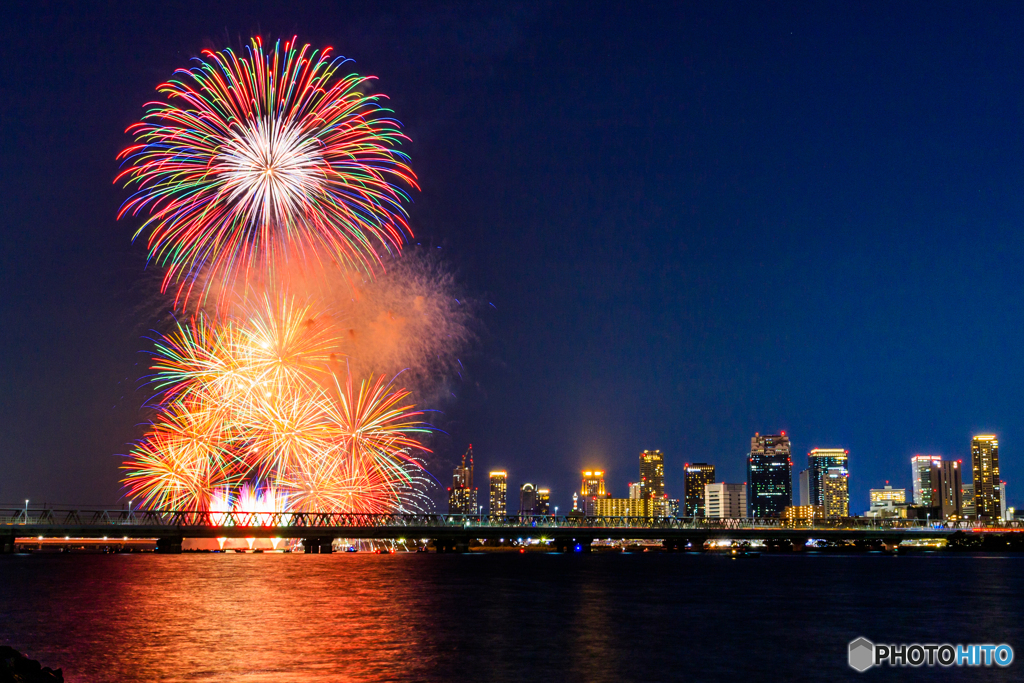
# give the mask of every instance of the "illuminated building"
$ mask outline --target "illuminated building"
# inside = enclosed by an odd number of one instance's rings
[[[647,498],[660,499],[664,497],[664,456],[660,450],[645,450],[640,454],[639,463],[640,482],[642,489],[642,497]]]
[[[905,489],[895,489],[890,485],[887,484],[883,489],[871,489],[869,495],[871,506],[887,503],[900,504],[906,503],[906,493]]]
[[[786,507],[792,505],[792,470],[790,438],[782,431],[779,435],[764,435],[756,434],[751,440],[751,449],[748,459],[748,475],[746,500],[750,516],[758,518],[769,517],[778,517]]]
[[[805,504],[801,499],[801,504],[825,505],[823,486],[823,480],[828,469],[836,467],[848,470],[848,451],[840,448],[814,448],[808,454],[808,492],[809,498]]]
[[[822,488],[824,499],[824,507],[826,518],[849,517],[849,498],[848,471],[842,467],[831,467],[826,470],[822,482]]]
[[[948,460],[940,462],[938,482],[938,495],[935,501],[935,506],[941,508],[941,514],[943,518],[959,518],[963,515],[962,496],[962,485],[961,462],[952,460]]]
[[[599,470],[582,471],[582,480],[580,492],[583,506],[583,511],[588,515],[594,515],[594,500],[608,497],[605,487],[604,476],[604,472]]]
[[[715,481],[715,466],[704,463],[685,464],[684,505],[684,517],[705,517],[705,485]]]
[[[1000,482],[999,488],[1000,510],[1000,519],[1007,520],[1006,491],[1006,482]]]
[[[596,498],[594,502],[595,516],[620,517],[650,517],[651,503],[650,499],[618,498]]]
[[[972,444],[972,468],[975,504],[975,515],[981,519],[994,519],[1001,515],[1002,506],[1000,486],[1000,476],[998,456],[998,440],[996,435],[978,435],[973,437]]]
[[[823,505],[800,505],[798,506],[787,506],[784,510],[781,516],[783,523],[787,526],[810,526],[817,520],[825,519],[825,511]]]
[[[976,512],[974,490],[974,484],[962,484],[962,504],[963,516],[966,518],[976,518]]]
[[[915,455],[912,459],[913,502],[915,506],[932,507],[937,505],[941,460],[939,456]]]
[[[668,499],[668,515],[672,517],[679,517],[680,509],[680,499]]]
[[[628,486],[629,494],[629,499],[641,499],[643,496],[642,485],[639,483],[634,483],[630,482]]]
[[[532,515],[537,514],[537,492],[536,488],[533,484],[527,483],[521,487],[520,498],[520,515]]]
[[[550,514],[550,493],[548,489],[537,489],[536,494],[536,510],[535,514],[544,515]]]
[[[869,493],[870,509],[864,513],[866,517],[883,518],[906,518],[906,489],[895,489],[887,484],[883,489],[871,489]]]
[[[448,489],[449,497],[449,514],[474,514],[478,513],[477,504],[477,489],[473,487],[473,459],[472,444],[462,456],[462,464],[454,469],[452,487]]]
[[[503,517],[507,515],[507,473],[504,471],[492,471],[489,475],[489,512],[491,516],[499,517]]]
[[[713,519],[738,519],[746,516],[747,502],[747,488],[744,484],[712,483],[705,485],[705,517]]]

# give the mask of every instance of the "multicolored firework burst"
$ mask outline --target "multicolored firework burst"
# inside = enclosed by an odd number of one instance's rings
[[[258,498],[273,499],[289,510],[384,512],[417,508],[427,476],[416,455],[427,451],[415,435],[428,432],[406,389],[397,388],[383,376],[356,382],[341,362],[332,362],[329,347],[333,334],[329,320],[311,318],[311,309],[265,298],[260,309],[214,326],[202,313],[157,343],[154,384],[164,389],[158,416],[124,465],[129,493],[151,507],[212,510],[230,500],[242,504]]]
[[[150,103],[143,120],[127,129],[137,141],[118,156],[127,165],[115,180],[135,190],[118,215],[150,213],[135,236],[146,232],[151,261],[166,268],[164,287],[178,282],[178,297],[187,296],[199,276],[224,288],[246,280],[251,271],[270,272],[284,261],[313,265],[325,259],[369,272],[379,263],[378,248],[396,254],[410,233],[403,205],[409,200],[404,188],[416,188],[416,178],[398,144],[406,137],[381,103],[385,96],[364,93],[372,77],[338,74],[347,60],[288,41],[267,52],[257,37],[241,57],[229,48],[218,52],[207,50],[192,69],[182,69],[157,89],[168,101]]]
[[[241,56],[230,50],[206,51],[191,69],[182,69],[157,89],[166,100],[149,104],[143,120],[127,129],[136,142],[119,155],[124,167],[117,180],[133,190],[118,216],[149,214],[135,236],[146,234],[150,260],[165,269],[163,289],[177,285],[174,307],[187,320],[156,341],[153,384],[158,391],[155,418],[124,464],[127,492],[150,507],[223,511],[250,507],[249,512],[320,511],[387,512],[420,509],[430,504],[423,491],[430,480],[418,457],[427,451],[418,438],[427,430],[406,389],[396,386],[375,369],[380,358],[403,357],[394,348],[415,345],[404,330],[419,330],[415,319],[431,309],[428,296],[414,296],[413,316],[388,313],[359,336],[352,327],[344,335],[328,309],[339,296],[333,283],[374,276],[383,254],[397,255],[410,232],[404,207],[417,180],[398,146],[405,138],[380,96],[366,93],[371,79],[338,71],[347,61],[290,40],[267,51],[257,37]],[[373,349],[373,357],[359,365],[366,378],[352,378],[352,352]]]

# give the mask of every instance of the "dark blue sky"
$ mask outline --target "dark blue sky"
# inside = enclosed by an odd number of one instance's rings
[[[968,459],[971,433],[997,431],[1011,504],[1021,500],[1024,364],[1021,311],[1024,202],[1024,12],[1018,4],[656,3],[484,4],[248,3],[98,6],[25,3],[7,13],[0,49],[0,188],[0,501],[103,503],[119,500],[118,454],[138,433],[147,330],[153,323],[152,275],[143,275],[143,247],[129,243],[134,224],[114,220],[124,192],[111,185],[125,127],[137,118],[155,86],[202,48],[242,42],[254,33],[331,45],[379,81],[414,142],[408,148],[423,185],[411,213],[419,240],[442,249],[465,289],[486,302],[481,341],[464,359],[468,376],[445,411],[435,472],[442,481],[467,441],[475,443],[478,471],[506,467],[514,487],[526,481],[552,487],[554,505],[567,509],[582,466],[605,467],[613,494],[624,496],[643,447],[666,452],[668,492],[681,495],[683,462],[710,461],[725,481],[742,481],[751,434],[785,429],[793,437],[797,470],[812,446],[849,448],[853,511],[867,509],[867,489],[888,481],[909,487],[909,456],[919,452]]]

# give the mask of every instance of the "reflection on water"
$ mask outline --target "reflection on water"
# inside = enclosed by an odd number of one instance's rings
[[[10,644],[53,667],[63,667],[68,681],[240,681],[541,680],[815,680],[852,674],[845,661],[846,643],[861,635],[878,642],[1008,642],[1024,654],[1024,628],[1016,618],[1024,604],[1024,557],[944,555],[890,556],[779,555],[747,560],[681,554],[539,555],[376,555],[358,553],[329,555],[41,555],[0,557],[0,643]],[[933,680],[942,672],[925,668],[901,672],[901,680]],[[986,672],[958,669],[956,678],[967,681]]]

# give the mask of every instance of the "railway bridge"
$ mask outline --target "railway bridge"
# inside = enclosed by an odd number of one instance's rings
[[[927,522],[922,520],[850,518],[831,520],[815,520],[813,524],[793,525],[778,519],[739,519],[603,517],[576,515],[529,515],[497,516],[430,513],[379,513],[271,512],[42,508],[0,508],[0,552],[12,552],[19,539],[70,538],[103,539],[155,539],[158,553],[179,553],[185,538],[260,538],[301,539],[306,553],[330,553],[334,539],[396,540],[401,538],[430,540],[437,552],[466,552],[471,540],[549,538],[556,549],[589,551],[595,539],[621,539],[659,541],[670,551],[715,540],[757,540],[777,544],[792,543],[796,548],[812,538],[834,541],[861,541],[891,547],[907,539],[942,539],[959,532],[1024,532],[1022,522]]]

